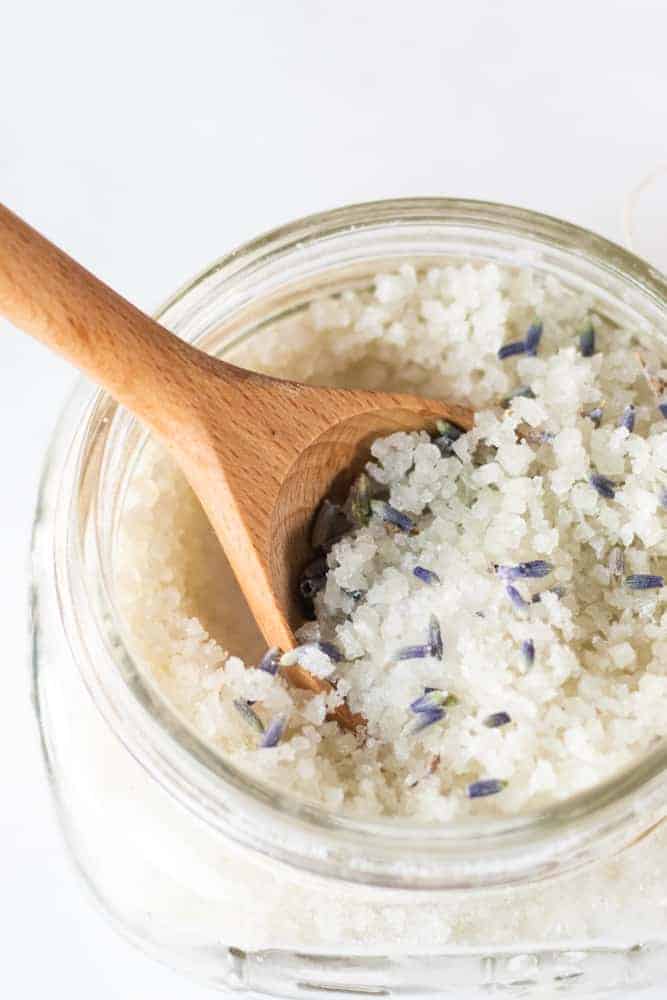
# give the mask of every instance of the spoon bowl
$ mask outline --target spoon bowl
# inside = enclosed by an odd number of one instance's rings
[[[302,621],[298,590],[299,576],[309,556],[309,536],[313,515],[325,497],[342,497],[368,458],[372,440],[397,431],[431,430],[440,418],[469,430],[474,417],[468,408],[412,395],[318,387],[256,374],[217,359],[185,343],[117,294],[0,204],[0,313],[73,363],[110,392],[161,439],[183,471],[205,509],[267,643],[287,651],[295,646],[294,631]],[[299,665],[284,669],[290,683],[316,692],[331,686]],[[345,726],[357,723],[343,705],[335,714]]]

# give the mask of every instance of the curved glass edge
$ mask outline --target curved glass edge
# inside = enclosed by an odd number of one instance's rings
[[[130,706],[119,687],[103,707],[97,690],[91,690],[97,705],[134,755],[193,810],[236,840],[293,864],[333,877],[398,888],[463,888],[543,878],[565,869],[554,858],[554,840],[565,832],[572,848],[564,866],[571,869],[599,856],[602,841],[608,855],[645,831],[664,812],[666,795],[663,773],[667,765],[667,747],[654,752],[624,774],[536,816],[462,824],[443,829],[388,822],[367,822],[336,816],[271,791],[237,771],[192,732],[154,690],[150,690],[125,649],[119,654],[133,678],[132,691],[138,704]],[[307,238],[317,242],[334,233],[357,231],[369,227],[418,219],[480,224],[511,236],[514,231],[546,246],[559,245],[614,270],[626,281],[636,279],[643,293],[662,303],[667,295],[667,284],[660,274],[623,249],[577,227],[522,210],[483,203],[424,199],[364,205],[312,217],[262,237],[213,265],[180,292],[157,314],[164,320],[183,307],[186,297],[228,267],[234,275],[242,266],[254,265],[263,253],[274,255],[295,244],[302,248]],[[270,819],[281,835],[269,843],[257,839],[258,821]],[[466,867],[477,866],[490,850],[495,851],[494,862],[481,878]],[[80,548],[68,553],[68,569],[84,558]],[[70,579],[60,578],[61,598],[66,601]],[[85,479],[84,463],[80,455],[74,479]],[[532,870],[524,873],[526,847],[531,849]],[[405,856],[420,862],[406,872]],[[132,736],[122,732],[131,718]],[[68,510],[68,531],[72,531],[72,510]],[[460,874],[452,878],[452,862]],[[184,758],[174,762],[174,750]],[[371,838],[373,858],[367,857]],[[85,642],[77,653],[87,652]]]

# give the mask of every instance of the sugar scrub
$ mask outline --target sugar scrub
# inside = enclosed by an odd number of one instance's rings
[[[301,582],[316,615],[300,632],[301,647],[287,655],[265,650],[206,519],[180,474],[154,442],[148,445],[128,492],[116,554],[117,590],[134,651],[183,717],[236,765],[276,787],[332,810],[363,817],[394,816],[438,823],[469,814],[506,814],[536,809],[597,783],[636,760],[662,738],[667,711],[667,534],[667,411],[662,356],[649,330],[621,329],[597,310],[594,298],[569,290],[552,277],[476,263],[447,263],[420,272],[410,265],[377,277],[373,288],[324,299],[243,348],[234,361],[274,374],[320,383],[414,391],[472,405],[478,414],[470,434],[443,425],[433,440],[427,433],[399,434],[375,442],[367,471],[342,511],[330,507],[315,558]],[[314,695],[289,688],[280,667],[296,660],[333,683],[330,693]],[[368,720],[364,729],[346,733],[326,717],[342,699]]]

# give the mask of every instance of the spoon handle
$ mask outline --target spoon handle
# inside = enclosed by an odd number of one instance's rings
[[[201,380],[214,366],[217,384],[228,381],[229,388],[254,376],[235,367],[209,358],[168,331],[123,298],[6,208],[0,204],[0,311],[15,325],[41,341],[85,372],[161,436],[169,437],[188,414],[188,406],[196,405]]]

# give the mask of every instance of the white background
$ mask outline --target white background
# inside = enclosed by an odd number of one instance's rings
[[[399,195],[455,195],[504,201],[560,215],[620,240],[622,200],[650,169],[667,159],[667,6],[663,0],[565,0],[361,2],[117,0],[109,4],[86,0],[21,0],[3,8],[0,65],[0,198],[127,296],[149,311],[197,269],[244,240],[290,218],[345,203]],[[5,325],[0,330],[0,508],[2,515],[0,590],[4,682],[0,699],[0,943],[3,995],[12,998],[55,997],[136,1000],[193,1000],[213,995],[153,964],[122,943],[90,907],[68,869],[48,800],[27,692],[25,616],[28,533],[41,460],[59,407],[73,379],[70,369]],[[658,192],[645,219],[647,246],[659,254],[667,194]]]

